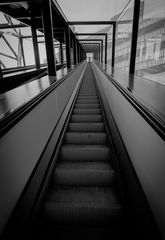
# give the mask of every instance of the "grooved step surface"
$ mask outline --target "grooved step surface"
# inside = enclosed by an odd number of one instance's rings
[[[56,170],[53,177],[53,181],[55,184],[64,185],[88,186],[109,186],[113,184],[114,182],[115,174],[114,170],[110,164],[109,162],[84,162],[72,161],[74,162],[68,161],[60,161],[57,165]]]
[[[81,103],[77,104],[76,102],[75,107],[76,108],[100,108],[100,104],[96,103],[90,104],[92,103],[88,104],[83,103],[79,104]]]
[[[106,134],[104,133],[97,133],[93,132],[95,133],[74,132],[67,132],[65,136],[64,143],[67,144],[86,144],[90,145],[91,144],[96,145],[100,144],[101,145],[106,144]]]
[[[96,240],[97,234],[93,234],[92,228],[96,229],[107,228],[112,230],[112,234],[103,239],[116,239],[116,232],[121,232],[116,230],[122,218],[122,207],[120,203],[116,189],[116,180],[117,176],[113,167],[112,160],[112,152],[107,142],[107,138],[105,130],[104,118],[103,117],[99,98],[96,91],[95,82],[92,69],[90,64],[88,64],[83,79],[82,84],[75,103],[60,150],[58,159],[46,200],[44,205],[43,212],[46,224],[49,228],[50,231],[56,238],[55,227],[62,227],[64,234],[67,228],[77,228],[81,227],[83,230],[88,228],[88,232],[92,232],[91,237],[87,234],[83,235],[87,237],[83,237],[82,233],[74,239],[77,240]],[[66,240],[68,237],[66,233],[61,239],[61,232],[59,240]],[[106,236],[104,229],[102,234],[100,234],[99,240],[102,239],[103,235]],[[75,229],[70,238],[74,240],[73,235],[74,237]]]
[[[88,99],[86,100],[91,99],[89,100],[94,99],[98,99],[98,97],[96,96],[82,96],[78,95],[77,100],[81,100]]]
[[[84,123],[97,123],[102,122],[102,115],[72,115],[71,118],[71,122]]]
[[[77,104],[81,104],[85,103],[86,105],[86,103],[91,104],[95,103],[93,104],[98,103],[99,103],[99,100],[97,99],[79,99],[81,100],[77,100],[76,103]]]
[[[69,123],[68,130],[68,131],[73,132],[104,132],[104,123]]]
[[[61,160],[66,161],[110,161],[111,155],[110,149],[105,145],[63,145],[61,149],[61,153],[60,156]]]
[[[96,88],[95,91],[86,91],[88,90],[84,91],[81,87],[79,94],[96,94]]]
[[[96,115],[101,114],[101,108],[97,108],[99,109],[75,109],[73,110],[73,114],[84,115]]]
[[[91,92],[84,92],[80,91],[79,94],[79,96],[97,96],[99,95],[95,92],[89,93]]]
[[[98,224],[100,225],[105,224],[114,224],[120,220],[122,209],[120,204],[116,196],[115,192],[113,188],[99,187],[75,187],[77,186],[70,187],[52,186],[51,191],[50,191],[44,206],[44,211],[48,221],[53,221],[53,223],[69,224],[84,224],[93,225]]]
[[[107,240],[107,236],[110,236],[110,240],[116,240],[123,239],[123,234],[120,230],[120,233],[116,227],[110,228],[102,226],[92,226],[88,227],[84,226],[83,227],[79,226],[72,226],[70,225],[66,227],[58,226],[59,227],[55,226],[53,228],[54,232],[52,233],[50,228],[47,229],[49,229],[46,235],[46,240],[49,239],[51,239],[55,231],[56,235],[56,240],[66,239],[79,240]]]

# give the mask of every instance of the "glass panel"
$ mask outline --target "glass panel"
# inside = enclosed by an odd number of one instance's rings
[[[4,28],[0,30],[0,62],[3,70],[5,67],[6,69],[10,68],[26,66],[30,65],[34,65],[34,53],[32,41],[32,38],[24,38],[24,36],[31,36],[31,28],[26,26],[19,28],[21,27],[14,28],[10,26],[15,25],[19,25],[20,23],[22,27],[23,24],[20,21],[16,20],[9,16],[4,14],[5,13],[0,12],[0,19],[1,23]]]
[[[45,47],[45,43],[39,43],[38,45],[39,49],[40,61],[41,64],[43,64],[47,63],[46,51]]]
[[[141,0],[141,8],[139,25],[138,40],[136,59],[136,75],[141,76],[150,80],[161,83],[161,84],[165,84],[165,26],[165,4],[164,0]]]
[[[111,65],[112,55],[112,32],[113,28],[111,26],[108,32],[107,41],[108,42],[107,45],[107,64],[110,65]]]
[[[118,19],[116,23],[116,37],[115,56],[115,67],[120,68],[120,69],[128,72],[129,70],[130,52],[131,47],[132,29],[133,15],[133,11],[134,1],[132,1],[124,10]]]
[[[34,51],[33,46],[32,38],[27,38],[29,39],[23,39],[23,45],[25,60],[25,65],[27,66],[31,65],[35,65],[34,55]]]

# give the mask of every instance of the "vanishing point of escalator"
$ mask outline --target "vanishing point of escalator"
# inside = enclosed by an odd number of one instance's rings
[[[107,134],[101,107],[90,62],[88,63],[74,108],[67,128],[62,146],[59,154],[59,158],[55,168],[53,176],[43,209],[43,216],[45,224],[45,239],[102,239],[116,239],[120,238],[121,230],[120,228],[123,211],[122,206],[119,200],[116,184],[116,176],[112,159],[112,152],[107,141]]]

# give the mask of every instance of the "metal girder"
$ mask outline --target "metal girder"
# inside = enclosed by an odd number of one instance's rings
[[[114,68],[115,60],[115,45],[116,31],[116,24],[113,25],[113,30],[112,43],[112,59],[111,64],[112,68]]]
[[[1,61],[3,60],[0,60],[0,65],[2,65],[4,69],[6,68],[5,64]],[[2,72],[1,71],[2,69],[0,67],[0,74],[2,78]]]
[[[30,38],[32,38],[32,35],[28,35],[26,36],[22,36],[23,39]],[[37,35],[37,38],[44,37],[44,35]]]
[[[132,30],[132,34],[131,51],[130,59],[129,70],[129,74],[134,74],[135,72],[136,57],[137,43],[138,36],[139,20],[140,12],[141,2],[140,0],[136,0],[134,4],[134,12],[133,19]]]
[[[10,49],[16,58],[18,57],[15,51],[12,47],[8,41],[3,34],[2,38]]]
[[[17,61],[17,58],[14,57],[6,54],[5,53],[1,53],[0,51],[0,55],[13,59]]]
[[[80,43],[82,41],[103,41],[103,39],[79,39]]]
[[[36,67],[36,69],[40,69],[40,59],[39,50],[37,38],[37,32],[35,28],[31,27],[32,37],[33,45],[34,55]]]
[[[21,33],[19,30],[19,34],[18,49],[18,55],[17,62],[17,66],[20,67],[21,65],[22,59],[23,61],[23,65],[25,66],[26,65],[25,62],[24,50],[23,45],[23,41],[21,37]]]
[[[67,68],[71,68],[71,49],[70,34],[70,30],[69,26],[68,26],[65,31],[65,36],[66,50],[66,56],[67,64]]]
[[[104,36],[108,34],[106,33],[75,33],[75,35],[82,36],[89,36],[87,35],[92,36]]]
[[[66,30],[64,28],[60,28],[52,27],[53,31],[56,32],[62,33]],[[39,31],[44,29],[42,28],[44,27],[40,27],[36,29],[39,30]]]
[[[89,36],[87,35],[91,36],[89,35],[94,36],[104,36],[105,37],[104,41],[105,39],[105,65],[107,62],[107,33],[76,33],[76,35],[81,36]],[[94,40],[93,41],[98,39],[93,39],[90,41]],[[116,24],[113,24],[114,27]],[[83,40],[82,38],[81,40]],[[103,46],[102,47],[103,49]]]
[[[52,26],[53,28],[52,13],[51,1],[49,0],[50,1],[44,0],[42,0],[41,3],[42,16],[44,31],[45,39],[46,53],[47,57],[48,75],[51,76],[56,76],[56,66],[55,57],[54,48],[53,33]]]
[[[82,39],[80,40],[79,38],[80,43],[82,40],[82,42],[86,41],[85,42],[89,41],[96,42],[101,42],[101,50],[100,48],[101,54],[101,62],[103,62],[103,39]]]
[[[23,24],[16,24],[12,25],[4,24],[0,24],[0,29],[9,29],[18,28],[29,27],[27,25]]]
[[[5,5],[17,3],[21,3],[28,2],[26,3],[31,2],[39,2],[42,0],[0,0],[0,5]]]
[[[94,46],[95,44],[95,49],[93,49],[93,51],[92,50],[90,47],[88,48],[84,46],[86,52],[91,52],[91,51],[94,52],[94,50],[95,52],[98,47],[98,56],[99,62],[101,60],[102,62],[102,54],[100,54],[102,45],[101,42],[91,43],[92,42],[88,43],[82,43],[83,45],[86,44],[86,46],[90,46],[88,45]]]
[[[60,58],[62,64],[64,61],[63,50],[62,41],[60,41]]]
[[[71,21],[66,23],[70,24],[68,25],[110,25],[114,24],[114,21]]]

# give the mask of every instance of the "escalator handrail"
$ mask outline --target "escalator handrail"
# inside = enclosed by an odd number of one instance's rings
[[[69,72],[63,77],[58,81],[54,82],[46,89],[30,100],[19,107],[14,111],[5,117],[0,121],[0,137],[1,137],[15,125],[25,116],[36,106],[43,100],[56,88],[61,84],[79,67],[81,63],[79,63],[76,67]]]
[[[157,133],[164,141],[165,139],[165,124],[163,120],[162,120],[147,107],[139,100],[127,89],[123,87],[120,83],[115,80],[113,76],[111,76],[104,71],[100,66],[96,64],[96,65],[103,73],[109,80],[120,92],[129,102],[136,110],[147,122]]]

